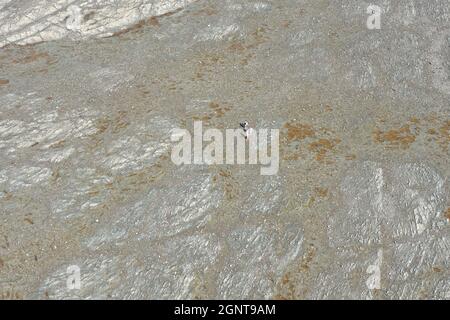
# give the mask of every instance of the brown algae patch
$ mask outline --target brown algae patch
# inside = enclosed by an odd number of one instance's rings
[[[235,54],[239,57],[241,57],[240,64],[243,65],[247,65],[251,59],[255,57],[255,53],[251,51],[258,47],[269,40],[269,39],[266,35],[267,30],[265,25],[258,27],[250,35],[249,40],[245,41],[237,40],[233,40],[229,46],[228,49],[230,52]]]
[[[213,7],[205,7],[193,13],[194,16],[208,16],[217,15],[218,13],[218,11]]]
[[[194,70],[194,76],[190,79],[193,81],[207,81],[208,75],[210,75],[218,72],[219,66],[226,64],[226,57],[221,53],[207,52],[205,53],[199,53],[195,55],[196,62],[196,66]]]
[[[325,128],[315,128],[311,125],[303,123],[293,122],[288,122],[283,127],[284,131],[282,137],[282,145],[285,146],[283,160],[298,160],[300,157],[300,151],[299,142],[306,140],[306,148],[311,152],[313,152],[317,161],[330,164],[329,156],[334,150],[337,145],[341,143],[341,139],[333,137],[333,131]]]
[[[159,19],[161,18],[170,16],[175,14],[182,10],[182,8],[177,9],[158,16],[153,16],[149,18],[143,19],[132,25],[131,26],[121,30],[114,33],[113,34],[112,36],[117,36],[119,37],[123,35],[136,33],[142,31],[143,28],[147,26],[157,27],[161,26],[160,25]]]
[[[316,154],[316,160],[320,162],[324,162],[330,152],[334,151],[335,147],[342,141],[339,139],[323,139],[323,138],[309,144],[308,149]]]
[[[303,258],[301,263],[300,266],[300,270],[303,271],[309,271],[310,269],[311,264],[313,261],[317,250],[314,245],[310,244],[308,248],[307,252]]]
[[[307,249],[307,251],[302,258],[298,266],[295,270],[289,271],[283,274],[280,281],[279,286],[279,293],[274,296],[274,299],[279,300],[288,300],[299,299],[299,297],[306,295],[308,290],[307,288],[300,288],[303,287],[301,284],[302,283],[298,277],[302,274],[307,275],[311,273],[311,267],[314,263],[315,258],[316,260],[317,248],[312,244],[310,244]]]
[[[237,187],[236,189],[237,184],[234,178],[229,170],[225,169],[219,169],[221,170],[217,173],[219,174],[214,175],[212,179],[214,183],[215,183],[221,187],[224,193],[225,198],[228,200],[232,200],[238,196]]]
[[[314,203],[316,203],[317,198],[321,198],[323,199],[327,197],[328,195],[328,190],[327,188],[323,188],[318,187],[314,188],[314,195],[310,196],[306,204],[306,207],[310,208],[312,207]]]
[[[416,135],[412,132],[409,124],[407,124],[398,129],[394,129],[383,131],[376,129],[373,134],[374,140],[375,142],[386,145],[390,148],[397,148],[406,149],[410,147],[410,145],[416,141]]]
[[[296,140],[302,140],[308,137],[313,137],[315,134],[313,127],[311,125],[298,123],[286,123],[284,126],[285,129],[287,129],[287,141],[290,142]]]
[[[397,129],[381,130],[377,128],[373,132],[373,138],[376,143],[382,144],[392,149],[407,149],[414,143],[420,142],[419,135],[422,131],[423,137],[427,142],[435,142],[441,147],[444,152],[448,152],[448,147],[450,143],[450,120],[439,120],[439,117],[432,115],[429,116],[422,119],[420,119],[413,117],[410,118],[408,123]]]
[[[326,188],[317,187],[314,189],[316,194],[320,197],[325,198],[323,197],[327,197],[328,193],[328,189]]]
[[[113,117],[101,118],[96,120],[96,128],[97,130],[96,135],[101,134],[105,132],[109,129],[110,129],[112,133],[117,133],[124,129],[128,126],[130,122],[127,118],[127,112],[125,111],[118,111],[118,113]]]
[[[35,62],[42,60],[44,60],[47,65],[55,64],[58,60],[52,57],[46,52],[41,52],[37,51],[33,48],[29,49],[30,48],[26,48],[22,50],[24,51],[19,51],[12,60],[11,63],[14,64],[27,64]]]
[[[444,213],[444,217],[450,222],[450,206]]]
[[[221,106],[217,103],[215,102],[211,102],[208,104],[208,108],[212,111],[207,112],[206,114],[193,116],[192,119],[198,121],[200,120],[206,122],[212,119],[216,118],[220,118],[224,116],[226,112],[230,111],[233,108],[230,106]]]
[[[315,136],[315,130],[311,125],[303,123],[295,122],[289,122],[285,124],[284,123],[281,143],[283,147],[283,160],[298,160],[300,157],[300,152],[298,142],[299,142],[305,139],[310,138]]]
[[[276,300],[293,300],[296,298],[296,294],[295,285],[296,282],[293,275],[289,272],[286,272],[282,277],[280,283],[281,290],[279,290],[284,292],[284,294],[280,294],[282,293],[276,294],[273,298]]]
[[[443,150],[447,151],[448,150],[448,146],[450,142],[450,120],[448,120],[440,127],[439,132],[439,143],[443,149]]]

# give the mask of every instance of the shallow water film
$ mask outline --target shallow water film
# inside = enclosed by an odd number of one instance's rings
[[[448,0],[373,0],[119,0],[0,0],[0,299],[450,299],[450,6]],[[279,130],[278,171],[263,176],[260,164],[195,163],[176,165],[173,161],[173,129],[194,133],[194,123],[201,121],[203,128],[220,130],[256,128]]]

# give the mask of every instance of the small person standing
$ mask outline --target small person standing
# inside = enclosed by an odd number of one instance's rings
[[[249,125],[248,121],[243,121],[245,122],[241,122],[240,125],[243,128],[245,139],[248,139],[249,134],[251,133],[251,129]]]

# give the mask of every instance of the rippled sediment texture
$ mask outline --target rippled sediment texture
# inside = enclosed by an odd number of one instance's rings
[[[359,1],[253,1],[243,0],[211,1],[130,0],[116,1],[0,1],[0,241],[0,299],[119,298],[179,298],[376,299],[450,299],[450,187],[450,10],[447,1],[383,1],[380,30],[366,29],[368,3]],[[260,176],[259,166],[175,166],[170,159],[170,130],[177,127],[192,130],[193,121],[202,119],[204,128],[235,128],[245,118],[256,127],[280,129],[280,169],[276,176]],[[81,290],[67,290],[68,266],[80,266]]]
[[[89,37],[106,37],[122,31],[131,25],[142,22],[150,17],[166,14],[183,7],[196,0],[97,0],[93,1],[87,0],[63,0],[25,1],[3,0],[0,3],[0,47],[10,44],[31,44],[45,41],[61,39],[66,37],[76,40],[85,39]]]

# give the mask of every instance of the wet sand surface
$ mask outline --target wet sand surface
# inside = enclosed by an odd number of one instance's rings
[[[0,32],[0,43],[12,42],[0,49],[0,299],[103,299],[216,299],[320,299],[450,299],[450,8],[447,1],[381,1],[381,30],[369,30],[366,26],[368,1],[286,1],[184,1],[146,14],[145,20],[134,18],[102,32],[100,21],[92,33],[87,26],[59,33],[40,43],[8,30],[10,40]],[[170,129],[192,127],[195,120],[202,120],[204,128],[237,128],[245,118],[257,128],[280,128],[280,166],[277,175],[261,176],[258,165],[174,165],[171,160]],[[68,266],[80,266],[81,289],[67,290]],[[95,7],[85,20],[95,19]]]

